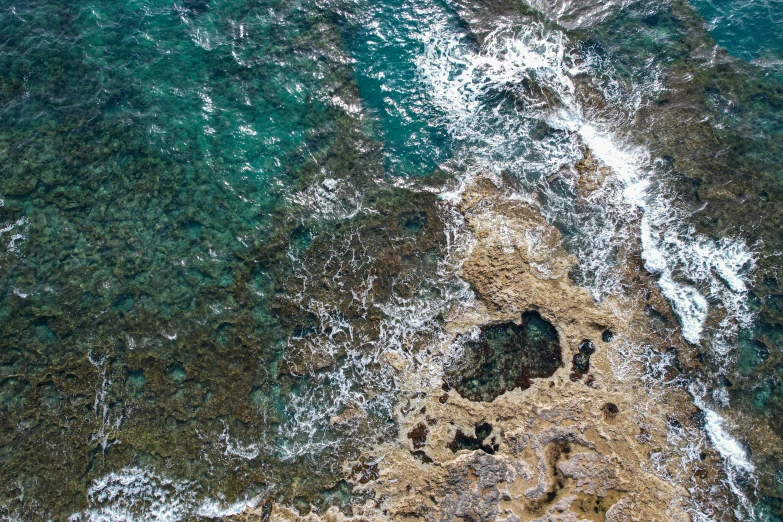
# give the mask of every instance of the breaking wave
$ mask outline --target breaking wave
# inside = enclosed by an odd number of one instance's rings
[[[370,446],[377,439],[380,433],[367,427],[371,417],[389,419],[400,393],[406,390],[395,373],[401,370],[406,372],[405,386],[421,389],[439,381],[442,374],[442,362],[420,346],[430,344],[442,334],[437,318],[454,303],[469,298],[467,286],[453,279],[454,270],[447,267],[448,260],[439,261],[440,267],[436,272],[439,281],[421,281],[412,296],[404,297],[394,293],[385,301],[372,303],[373,286],[377,278],[373,271],[371,253],[363,249],[361,239],[355,232],[341,238],[335,237],[328,258],[312,266],[306,262],[300,263],[295,275],[301,282],[302,292],[291,297],[301,310],[316,318],[317,326],[305,334],[289,339],[289,351],[302,349],[314,359],[323,358],[334,362],[323,369],[306,369],[309,384],[287,400],[285,407],[286,422],[280,428],[278,454],[284,461],[303,456],[313,457],[343,444],[347,437],[360,444],[364,437]],[[337,305],[318,298],[306,291],[312,281],[324,273],[333,273],[332,286],[339,289],[351,287],[342,279],[348,274],[365,274],[359,288],[343,291],[343,298],[353,301],[360,313],[367,314],[371,306],[376,305],[383,313],[377,332],[357,328],[342,315]],[[428,292],[425,286],[431,283],[440,288],[438,293]],[[288,254],[297,260],[294,251]]]
[[[255,507],[257,500],[241,501],[230,504],[212,499],[205,500],[197,498],[198,485],[185,481],[175,481],[140,467],[131,467],[114,472],[94,481],[88,492],[89,507],[83,511],[72,515],[69,522],[174,522],[195,517],[217,519],[238,514],[248,508]]]
[[[662,88],[654,71],[648,81],[636,83],[637,92],[620,97],[608,65],[577,44],[571,44],[564,33],[549,31],[535,23],[518,28],[503,25],[488,35],[480,49],[476,50],[466,35],[449,28],[446,20],[441,20],[421,37],[426,49],[418,61],[422,78],[430,87],[432,102],[456,143],[461,145],[454,161],[466,165],[468,177],[480,172],[498,175],[512,172],[526,201],[539,201],[543,215],[564,230],[576,250],[587,281],[597,299],[617,289],[619,276],[605,261],[619,265],[617,254],[629,239],[641,237],[642,254],[647,270],[659,276],[659,286],[681,319],[684,337],[693,344],[700,342],[709,307],[708,297],[726,312],[716,338],[723,342],[732,337],[738,325],[747,325],[751,318],[745,303],[747,274],[754,266],[753,254],[741,238],[712,240],[685,225],[663,183],[663,173],[644,149],[624,142],[614,131],[605,114],[591,109],[578,95],[577,80],[587,75],[603,96],[616,107],[625,107],[626,114],[616,122],[631,121],[636,111]],[[575,187],[580,177],[576,171],[563,169],[581,159],[586,148],[614,174],[597,191],[587,197],[589,208],[579,209],[580,198]],[[548,135],[535,134],[542,128],[550,130]],[[613,108],[610,113],[613,117],[621,110]]]

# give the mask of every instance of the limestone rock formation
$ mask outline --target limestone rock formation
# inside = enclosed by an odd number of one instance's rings
[[[715,453],[704,448],[695,463],[680,458],[688,434],[699,438],[698,415],[684,390],[642,382],[645,361],[661,361],[662,375],[671,370],[662,354],[682,341],[655,331],[644,307],[666,308],[637,265],[628,267],[628,296],[607,298],[598,305],[586,289],[576,285],[568,275],[576,260],[563,249],[559,231],[544,221],[536,207],[513,197],[489,178],[478,178],[466,188],[456,208],[464,219],[462,257],[457,264],[459,276],[471,286],[476,298],[470,305],[456,307],[443,317],[443,343],[431,348],[433,363],[447,367],[459,345],[457,340],[491,324],[522,323],[522,314],[534,312],[556,327],[563,363],[550,377],[531,379],[526,389],[514,388],[487,402],[466,399],[445,382],[404,396],[397,408],[398,438],[375,448],[364,459],[373,463],[371,479],[350,479],[358,463],[348,461],[344,466],[355,493],[368,500],[349,516],[335,507],[322,514],[300,514],[291,508],[271,504],[243,514],[238,520],[289,520],[506,521],[689,521],[690,492],[684,484],[720,487],[720,462]],[[592,347],[587,374],[573,378],[571,361],[587,340]],[[403,361],[391,353],[386,362],[396,370],[402,389],[410,375]],[[582,177],[605,176],[598,164],[587,155],[581,168],[592,170]]]

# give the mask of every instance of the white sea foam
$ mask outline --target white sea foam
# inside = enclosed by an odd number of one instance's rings
[[[419,288],[410,295],[403,296],[394,291],[384,302],[371,301],[378,276],[374,271],[374,260],[358,232],[350,232],[333,238],[327,259],[300,260],[294,250],[288,253],[297,266],[295,275],[300,281],[301,292],[289,296],[301,309],[317,320],[310,330],[290,339],[286,357],[296,351],[308,354],[308,360],[328,360],[333,362],[326,368],[309,369],[306,365],[298,371],[307,374],[307,382],[286,399],[285,418],[278,433],[278,454],[284,461],[303,456],[323,455],[325,451],[344,445],[345,438],[361,445],[361,438],[374,417],[390,416],[400,394],[440,385],[443,360],[425,348],[441,341],[442,333],[437,318],[454,304],[472,299],[468,285],[455,278],[456,268],[449,263],[460,262],[466,245],[461,236],[462,215],[447,207],[443,215],[446,225],[447,259],[440,261],[434,276],[438,281],[409,281],[400,276],[391,284]],[[336,305],[322,300],[309,290],[311,284],[322,284],[324,274],[329,274],[328,284],[335,299],[350,302],[359,315],[365,315],[375,305],[383,312],[377,331],[358,328],[344,317]],[[374,444],[379,434],[374,432],[367,443]],[[401,369],[407,373],[402,380],[397,372]],[[437,285],[437,293],[428,289]]]
[[[224,430],[218,437],[219,440],[225,444],[224,455],[228,457],[237,457],[246,460],[252,460],[259,456],[262,448],[256,443],[244,444],[234,439],[230,436],[228,424],[224,422]]]
[[[312,354],[341,355],[328,369],[310,373],[307,386],[289,399],[285,408],[288,421],[281,426],[279,453],[284,461],[304,455],[315,455],[325,450],[343,444],[329,432],[339,428],[342,436],[351,436],[367,419],[367,410],[391,412],[397,396],[401,389],[393,371],[388,365],[386,354],[393,355],[410,369],[420,381],[434,381],[440,378],[440,371],[432,367],[426,354],[415,351],[414,346],[421,332],[435,332],[438,328],[434,319],[445,307],[446,299],[435,297],[416,296],[408,299],[394,298],[380,307],[385,315],[380,324],[377,338],[366,337],[366,333],[354,330],[348,321],[335,319],[338,315],[333,307],[314,300],[303,300],[302,305],[319,317],[320,327],[303,338]],[[334,420],[350,409],[356,413],[341,423],[333,429]],[[355,298],[362,299],[360,291]]]
[[[197,509],[196,514],[201,517],[213,519],[222,519],[242,513],[248,509],[255,508],[258,504],[260,499],[254,499],[250,501],[239,501],[226,506],[222,503],[214,500],[210,500],[202,502]]]
[[[575,2],[567,0],[528,0],[529,4],[563,26],[569,28],[579,28],[584,29],[590,27],[633,2],[635,0],[609,0],[598,2]]]
[[[309,209],[324,219],[349,219],[357,215],[362,210],[362,194],[354,187],[344,181],[329,177],[330,173],[321,168],[321,181],[293,195],[291,199],[293,203]]]
[[[91,437],[91,442],[96,442],[104,452],[110,446],[118,442],[117,438],[123,421],[123,417],[121,412],[112,411],[109,406],[108,395],[111,380],[107,373],[107,366],[108,357],[93,358],[91,350],[88,354],[88,360],[92,365],[100,370],[100,383],[96,388],[96,393],[93,405],[93,411],[98,425],[97,430]]]
[[[214,499],[197,497],[198,485],[187,481],[177,481],[140,467],[127,467],[94,480],[88,491],[88,508],[69,517],[69,522],[176,522],[198,516],[206,518],[216,519],[237,514],[248,508],[257,505],[259,498],[227,504]]]
[[[0,224],[0,240],[6,241],[6,252],[18,252],[18,242],[23,241],[26,237],[27,229],[29,221],[26,217],[22,217],[13,222],[9,222]],[[6,238],[2,237],[7,234],[8,234]]]
[[[734,468],[748,472],[754,471],[755,467],[750,461],[744,449],[739,442],[726,431],[725,424],[725,420],[716,412],[702,405],[702,408],[705,414],[706,430],[713,445],[719,452],[726,462]]]
[[[487,36],[481,49],[476,49],[466,35],[453,27],[445,14],[435,18],[421,37],[425,49],[417,63],[436,111],[457,145],[457,160],[471,172],[512,173],[519,181],[526,200],[541,201],[542,213],[558,226],[575,229],[569,240],[585,273],[592,274],[591,289],[597,299],[618,290],[618,275],[614,270],[619,254],[634,237],[641,238],[641,253],[647,270],[659,276],[659,287],[681,320],[683,335],[690,343],[700,343],[710,310],[709,301],[717,302],[721,318],[711,340],[716,351],[724,355],[738,328],[749,324],[752,317],[746,305],[748,273],[754,266],[753,254],[741,238],[709,239],[686,225],[659,180],[659,169],[644,148],[627,144],[613,133],[617,121],[631,121],[637,109],[661,89],[660,75],[653,70],[627,93],[619,88],[608,65],[575,44],[570,43],[565,35],[531,22],[518,29],[502,24]],[[613,176],[582,204],[577,197],[554,189],[550,180],[561,175],[563,165],[572,164],[581,157],[584,146],[603,164],[611,168]],[[589,75],[611,105],[624,108],[598,113],[584,104],[577,93],[575,77]],[[543,122],[554,132],[530,136]],[[575,178],[564,180],[572,190]]]
[[[725,419],[717,412],[708,406],[705,399],[706,387],[699,383],[695,383],[690,386],[691,393],[694,397],[694,403],[702,410],[704,417],[705,432],[713,446],[719,453],[723,460],[727,484],[738,500],[738,506],[733,509],[738,520],[757,520],[754,506],[746,494],[740,480],[755,480],[754,473],[755,467],[741,443],[730,433]]]

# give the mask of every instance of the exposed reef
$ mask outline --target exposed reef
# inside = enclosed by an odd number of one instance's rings
[[[681,387],[658,387],[642,380],[645,357],[659,361],[665,372],[677,372],[662,356],[681,340],[658,336],[645,309],[651,306],[666,310],[665,302],[651,287],[637,267],[630,267],[627,275],[632,298],[595,303],[587,290],[574,284],[567,274],[576,261],[563,250],[559,231],[545,222],[535,207],[508,196],[498,181],[479,178],[466,188],[460,201],[444,210],[456,209],[464,222],[460,232],[463,248],[455,253],[455,269],[472,289],[476,299],[450,309],[443,317],[443,336],[429,348],[431,365],[444,367],[444,379],[423,390],[413,368],[394,356],[388,359],[405,394],[395,409],[395,419],[400,428],[397,439],[380,444],[358,461],[345,462],[344,468],[355,493],[367,501],[344,512],[335,507],[317,514],[270,503],[243,514],[236,520],[370,520],[571,521],[690,520],[692,495],[721,486],[721,461],[716,452],[703,445],[696,461],[683,460],[681,450],[688,436],[699,438],[699,414]],[[549,358],[536,375],[525,369],[531,348]],[[569,379],[575,370],[589,378]],[[733,520],[728,509],[723,520]]]

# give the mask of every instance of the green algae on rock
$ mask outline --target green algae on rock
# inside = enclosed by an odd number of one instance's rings
[[[313,339],[322,334],[320,317],[308,315],[307,304],[321,297],[335,320],[363,321],[350,293],[372,275],[359,264],[347,275],[332,247],[356,248],[363,262],[377,257],[378,282],[361,297],[372,311],[357,330],[372,341],[382,315],[376,302],[415,287],[393,279],[402,273],[421,280],[436,265],[439,229],[434,195],[419,197],[385,184],[381,143],[368,138],[364,122],[345,107],[361,106],[353,73],[330,15],[315,7],[274,0],[251,5],[231,1],[108,5],[34,1],[0,14],[5,53],[0,58],[0,309],[0,518],[66,521],[71,514],[112,507],[87,492],[105,476],[186,484],[194,499],[219,498],[229,503],[260,495],[321,505],[335,483],[342,457],[356,454],[365,438],[339,439],[374,421],[373,441],[390,431],[383,408],[340,425],[322,417],[316,441],[337,447],[316,465],[290,448],[308,438],[290,427],[297,421],[290,407],[304,390],[333,385],[323,373],[309,372],[319,361],[295,368],[295,337]],[[295,269],[301,263],[317,273],[346,276],[319,281],[301,307],[291,301],[300,290]],[[145,506],[131,506],[128,517],[154,517]],[[192,515],[193,506],[174,508],[179,518]],[[398,226],[388,226],[379,215],[392,216]]]

